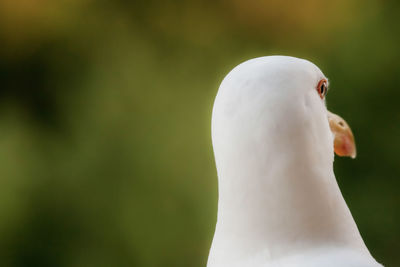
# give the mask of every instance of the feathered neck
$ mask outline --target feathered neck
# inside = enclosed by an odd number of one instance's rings
[[[232,116],[218,109],[218,96],[213,114],[213,144],[219,180],[219,199],[217,224],[210,256],[210,261],[235,262],[261,253],[265,259],[272,260],[315,247],[337,245],[358,250],[364,253],[368,253],[349,210],[341,194],[333,172],[333,142],[325,114],[315,115],[311,120],[307,115],[308,111],[301,106],[293,105],[272,116],[264,110],[246,117],[254,120],[244,119],[243,113]],[[253,106],[248,113],[258,109]]]

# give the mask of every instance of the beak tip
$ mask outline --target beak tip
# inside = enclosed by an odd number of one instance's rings
[[[351,154],[351,158],[354,159],[356,158],[357,154],[356,150],[354,149],[353,153]]]

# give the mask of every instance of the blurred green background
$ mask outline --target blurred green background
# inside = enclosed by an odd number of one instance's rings
[[[306,58],[317,64],[330,79],[331,88],[328,98],[328,108],[344,117],[353,128],[358,147],[358,159],[335,158],[335,171],[339,184],[367,245],[377,260],[388,266],[400,266],[400,198],[399,194],[400,176],[400,114],[399,110],[400,58],[400,3],[396,1],[347,0],[331,1],[281,1],[239,0],[199,1],[57,0],[0,0],[0,266],[205,266],[216,220],[217,182],[210,136],[210,123],[213,100],[222,79],[237,64],[254,57],[276,54],[282,54]]]

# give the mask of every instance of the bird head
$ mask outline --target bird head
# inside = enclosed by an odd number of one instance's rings
[[[252,151],[260,157],[268,157],[272,154],[276,155],[283,151],[286,157],[294,156],[299,159],[299,151],[311,161],[315,159],[330,164],[333,160],[333,151],[339,156],[349,156],[353,158],[357,155],[353,134],[347,122],[339,116],[328,111],[326,107],[326,96],[329,86],[328,80],[319,68],[308,60],[285,56],[269,56],[249,60],[237,66],[227,75],[221,85],[214,104],[212,128],[214,148],[217,162],[219,151],[223,151],[224,159],[229,158],[228,154],[236,153],[243,154]]]

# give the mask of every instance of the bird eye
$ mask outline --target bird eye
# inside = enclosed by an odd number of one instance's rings
[[[318,84],[316,90],[317,88],[318,93],[322,100],[324,98],[327,93],[328,86],[327,85],[327,80],[325,79],[321,79],[323,80],[320,80]]]

